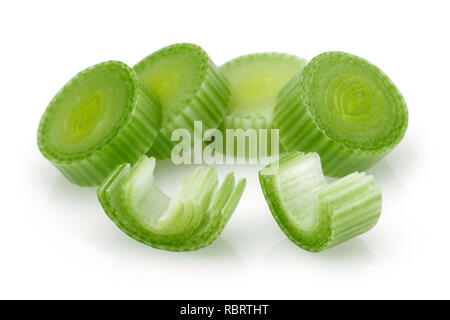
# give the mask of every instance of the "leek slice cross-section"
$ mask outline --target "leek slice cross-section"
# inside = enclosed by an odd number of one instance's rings
[[[317,153],[304,154],[299,152],[294,152],[267,166],[260,171],[259,176],[262,189],[272,214],[280,227],[290,240],[302,248],[314,252],[329,248],[370,230],[378,221],[381,210],[381,189],[374,184],[373,177],[364,173],[353,173],[334,182],[328,184],[323,175],[320,159]]]
[[[98,198],[106,213],[115,224],[124,232],[136,240],[155,248],[173,251],[192,251],[208,246],[216,240],[222,232],[235,209],[245,188],[245,180],[240,180],[236,183],[233,173],[228,174],[219,188],[215,169],[200,167],[191,174],[187,175],[171,199],[164,194],[156,184],[153,174],[155,167],[156,159],[143,156],[132,168],[127,164],[119,165],[104,182],[97,191]]]
[[[162,122],[161,129],[154,144],[147,154],[160,159],[166,159],[171,157],[172,148],[178,141],[171,142],[172,131],[179,128],[187,129],[192,135],[194,131],[194,121],[202,121],[203,130],[217,128],[222,121],[228,107],[230,92],[228,81],[203,49],[194,44],[182,43],[166,47],[148,56],[135,65],[134,69],[144,82],[154,91],[161,101],[162,111]]]
[[[230,83],[231,97],[228,112],[220,128],[226,138],[226,129],[271,129],[272,125],[273,111],[278,93],[294,75],[298,72],[307,64],[306,60],[293,55],[272,52],[274,53],[259,53],[246,55],[238,57],[222,65],[220,69],[228,79]],[[269,131],[265,139],[267,146],[267,153],[271,154],[271,136]],[[246,146],[248,156],[255,157]],[[236,147],[232,152],[237,153]]]
[[[280,129],[280,142],[287,151],[316,152],[320,154],[325,175],[341,177],[355,171],[365,170],[381,159],[399,143],[403,137],[408,123],[408,111],[402,95],[392,82],[379,68],[362,58],[342,52],[327,52],[314,57],[303,70],[293,77],[279,93],[274,111],[274,126]]]
[[[108,61],[83,70],[67,83],[52,100],[41,119],[38,132],[38,145],[42,154],[50,161],[71,181],[80,185],[99,185],[105,178],[118,164],[128,162],[133,163],[147,151],[155,139],[159,129],[161,113],[159,100],[153,92],[141,81],[133,70],[123,63],[116,61]]]

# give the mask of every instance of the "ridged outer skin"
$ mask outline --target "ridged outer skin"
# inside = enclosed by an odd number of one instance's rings
[[[355,171],[361,171],[367,169],[380,160],[400,142],[406,130],[408,121],[408,113],[404,99],[388,77],[380,70],[365,60],[361,58],[340,52],[328,52],[314,58],[305,68],[292,78],[280,92],[276,104],[274,112],[274,126],[280,129],[280,141],[283,147],[288,151],[316,152],[320,155],[324,172],[326,176],[341,177]],[[364,64],[370,65],[372,72],[376,72],[380,82],[384,82],[396,103],[391,108],[398,108],[400,117],[394,127],[390,128],[393,134],[377,148],[368,148],[363,145],[356,147],[347,145],[342,141],[331,137],[327,132],[327,128],[321,126],[310,111],[316,107],[313,101],[309,101],[309,75],[314,73],[316,68],[321,64],[321,58],[326,55],[334,55],[336,59],[348,59],[349,63]]]
[[[120,65],[133,81],[132,85],[134,92],[133,97],[124,108],[124,118],[121,126],[109,134],[107,138],[89,151],[81,154],[75,153],[70,156],[58,154],[57,150],[49,150],[43,129],[44,124],[48,119],[48,113],[52,103],[42,117],[38,132],[38,145],[41,152],[50,162],[62,172],[64,176],[72,182],[81,186],[98,186],[112,170],[120,163],[133,163],[149,149],[156,137],[160,126],[161,111],[159,100],[147,86],[139,79],[131,68],[120,62],[110,61],[88,68],[76,76],[72,81],[82,73],[106,64]],[[64,87],[52,100],[64,99]],[[70,81],[66,86],[70,85]]]
[[[97,192],[98,198],[103,208],[110,219],[126,234],[136,240],[157,249],[172,251],[192,251],[200,249],[211,244],[219,237],[226,225],[235,209],[238,204],[245,187],[245,180],[241,180],[235,183],[234,175],[230,173],[218,189],[210,190],[204,190],[211,193],[212,196],[205,211],[198,213],[201,219],[196,227],[180,234],[159,234],[145,227],[131,215],[129,210],[122,198],[123,194],[122,186],[130,173],[130,166],[125,164],[117,167],[104,182],[99,188]]]
[[[207,54],[203,50],[206,71],[200,86],[192,99],[183,102],[185,105],[181,113],[171,116],[171,121],[163,125],[153,145],[146,155],[152,156],[158,159],[166,159],[171,157],[171,150],[178,142],[172,142],[171,137],[172,131],[179,128],[183,128],[188,130],[193,134],[194,121],[202,121],[203,132],[212,128],[217,128],[222,121],[227,111],[230,97],[230,90],[228,81]],[[201,50],[202,49],[192,44],[183,43],[174,45],[160,50],[164,50],[175,49],[184,47],[192,49],[194,47]],[[153,53],[158,54],[159,52]]]
[[[352,183],[342,185],[332,191],[334,184],[330,184],[329,189],[325,189],[318,194],[321,205],[321,209],[331,217],[332,232],[324,249],[333,247],[343,242],[366,232],[373,228],[377,223],[379,219],[381,211],[381,191],[379,187],[374,185],[373,177],[362,173],[355,173]]]
[[[381,211],[381,193],[380,188],[374,185],[373,178],[363,173],[353,173],[335,182],[328,184],[320,184],[313,187],[308,191],[303,190],[300,194],[297,187],[285,179],[280,179],[278,171],[269,168],[278,166],[280,171],[285,170],[289,167],[295,166],[295,161],[299,164],[303,161],[316,161],[320,158],[314,153],[305,155],[298,152],[294,152],[280,159],[278,164],[272,164],[260,171],[259,176],[261,186],[265,197],[272,214],[279,226],[289,239],[300,247],[308,251],[317,252],[333,247],[342,242],[350,239],[368,231],[374,227],[379,219]],[[299,197],[309,194],[303,201],[313,201],[317,203],[316,212],[319,221],[314,229],[306,231],[301,229],[293,220],[282,195],[282,188],[291,188],[283,191],[293,195]],[[295,176],[287,177],[288,180],[296,180],[297,184],[306,179],[310,178],[307,171],[299,171]]]

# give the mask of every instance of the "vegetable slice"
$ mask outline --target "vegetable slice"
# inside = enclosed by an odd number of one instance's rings
[[[406,130],[408,122],[408,110],[401,94],[389,78],[378,68],[362,58],[342,52],[327,52],[316,57],[280,91],[274,112],[274,125],[280,129],[280,142],[287,151],[319,152],[325,175],[340,177],[354,171],[365,170],[381,159],[400,142]]]
[[[171,141],[172,131],[178,128],[188,129],[192,134],[195,120],[202,121],[203,129],[217,128],[222,121],[228,106],[230,96],[229,83],[203,49],[196,45],[183,43],[166,47],[148,56],[134,66],[134,70],[138,73],[143,80],[160,97],[162,108],[162,127],[154,144],[147,154],[160,159],[170,158],[172,148],[176,142]]]
[[[228,174],[221,186],[217,188],[218,182],[216,172],[214,168],[207,169],[200,167],[191,174],[187,175],[171,199],[161,191],[154,180],[155,159],[144,156],[131,169],[129,164],[119,165],[110,175],[98,189],[98,198],[106,213],[119,228],[131,237],[139,241],[155,248],[173,251],[191,251],[206,247],[216,240],[223,230],[235,209],[245,188],[245,180],[241,180],[236,183],[232,173]]]
[[[265,197],[273,216],[282,230],[295,244],[308,251],[317,252],[334,246],[368,231],[375,226],[379,218],[381,210],[381,189],[374,184],[373,177],[364,173],[353,173],[328,185],[323,175],[320,159],[317,153],[304,154],[299,152],[294,152],[267,166],[260,171],[259,176],[261,186]]]
[[[134,162],[147,151],[155,139],[160,126],[161,113],[159,100],[147,86],[139,80],[135,72],[124,63],[116,61],[108,61],[88,68],[80,72],[59,91],[50,103],[41,119],[38,131],[38,145],[42,154],[50,161],[71,181],[79,185],[88,186],[100,184],[109,173],[119,164],[125,162]]]
[[[231,96],[228,113],[225,117],[220,129],[225,133],[225,129],[268,129],[272,128],[272,121],[273,111],[277,95],[280,89],[284,87],[289,80],[300,70],[307,64],[306,60],[295,56],[281,53],[257,53],[239,57],[232,60],[219,67],[230,82]],[[268,152],[270,153],[270,132],[268,132],[267,139]]]

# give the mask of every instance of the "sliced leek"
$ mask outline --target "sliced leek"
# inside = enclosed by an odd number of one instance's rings
[[[155,143],[147,154],[160,159],[170,158],[172,149],[178,141],[171,141],[172,132],[179,128],[187,129],[193,134],[194,120],[202,121],[204,130],[218,127],[222,121],[227,109],[230,96],[229,84],[227,80],[202,48],[192,44],[176,44],[164,48],[148,56],[134,66],[134,69],[143,80],[159,97],[162,105],[162,126]]]
[[[38,131],[38,145],[42,154],[50,161],[71,181],[77,184],[87,186],[98,185],[118,164],[126,162],[134,162],[147,151],[155,139],[160,126],[161,113],[159,100],[145,84],[139,80],[135,72],[125,64],[115,61],[109,61],[91,67],[80,72],[61,89],[50,103],[41,119]]]
[[[221,126],[225,138],[226,129],[271,129],[272,125],[273,111],[277,95],[280,89],[284,87],[289,80],[307,64],[306,60],[295,56],[281,53],[257,53],[239,57],[232,60],[220,67],[224,74],[230,82],[231,96],[228,112]],[[270,132],[268,133],[266,141],[268,153],[270,153]],[[236,147],[233,151],[236,153]],[[247,154],[251,156],[255,155]]]
[[[207,169],[200,167],[191,174],[187,175],[171,199],[161,191],[154,180],[155,159],[144,156],[131,168],[129,164],[122,164],[115,169],[98,189],[98,198],[106,213],[110,218],[120,229],[131,237],[139,241],[155,248],[173,251],[192,251],[208,246],[216,240],[222,232],[235,209],[245,188],[245,180],[239,180],[236,184],[233,173],[229,173],[219,188],[216,172],[214,168]]]
[[[408,122],[408,110],[401,94],[389,78],[378,68],[362,58],[342,52],[326,52],[311,60],[306,67],[290,80],[288,84],[280,91],[274,111],[274,126],[280,129],[280,142],[287,151],[316,152],[320,154],[325,175],[340,177],[354,171],[365,170],[381,159],[400,142],[406,130]]]
[[[320,159],[317,153],[304,154],[299,152],[294,152],[269,165],[261,170],[259,174],[260,181],[263,192],[273,216],[282,230],[295,244],[308,251],[316,252],[331,247],[368,231],[375,226],[379,218],[381,210],[381,189],[374,184],[373,177],[364,173],[353,173],[334,182],[328,184],[323,175]]]

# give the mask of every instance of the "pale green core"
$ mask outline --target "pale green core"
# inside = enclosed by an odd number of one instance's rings
[[[99,91],[94,92],[72,109],[65,123],[64,130],[64,140],[69,144],[75,144],[80,142],[95,131],[105,111],[107,102],[107,98],[104,92],[99,90]]]
[[[300,162],[296,159],[292,162],[292,166],[288,166],[284,168],[277,173],[277,178],[278,188],[282,202],[289,214],[287,217],[299,230],[306,232],[315,230],[319,224],[319,212],[317,195],[314,191],[327,185],[326,181],[323,175],[320,162],[320,158],[315,154],[308,154],[303,156],[306,160]]]

